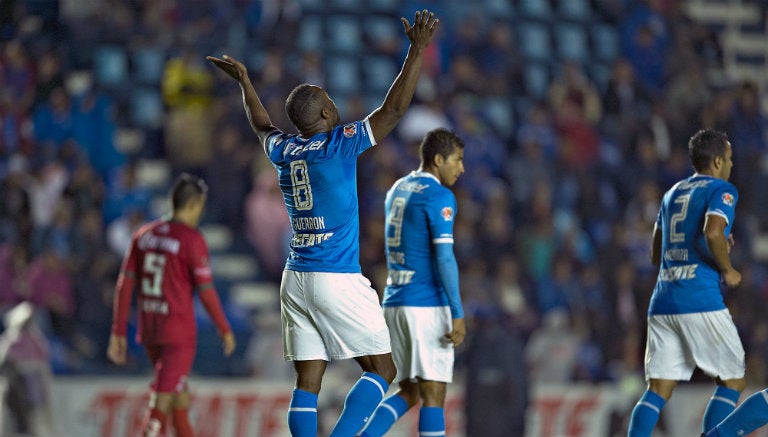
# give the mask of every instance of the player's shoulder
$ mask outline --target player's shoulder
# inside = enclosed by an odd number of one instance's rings
[[[357,137],[370,137],[370,127],[367,120],[358,120],[335,126],[329,133],[330,141],[334,143],[339,143],[347,141],[355,141]]]
[[[734,184],[729,181],[722,179],[715,179],[715,180],[712,185],[713,189],[724,190],[736,192],[738,192],[737,188]]]
[[[152,231],[162,224],[164,220],[158,219],[157,220],[153,220],[142,225],[137,229],[133,233],[134,240],[145,234]]]

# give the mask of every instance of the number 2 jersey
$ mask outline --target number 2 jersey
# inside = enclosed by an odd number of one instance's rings
[[[453,229],[456,210],[456,201],[453,192],[442,185],[436,177],[428,172],[415,171],[397,181],[388,192],[385,201],[386,227],[386,251],[388,270],[388,278],[382,305],[386,307],[403,306],[427,307],[432,306],[450,306],[454,318],[464,317],[457,286],[455,297],[447,295],[440,279],[434,245],[441,244],[453,245]]]
[[[196,229],[178,221],[158,220],[144,225],[133,234],[131,245],[121,267],[114,310],[113,333],[124,336],[133,288],[138,288],[137,308],[139,313],[138,322],[137,341],[144,344],[196,344],[196,323],[193,296],[197,291],[207,310],[220,332],[229,332],[229,326],[223,314],[213,283],[207,246],[201,233]]]
[[[375,144],[368,119],[338,126],[328,132],[323,132],[307,138],[277,130],[268,136],[264,145],[265,151],[278,173],[279,184],[291,223],[293,234],[285,269],[297,271],[316,272],[360,273],[359,254],[359,227],[357,181],[357,157]]]
[[[663,197],[655,226],[662,230],[661,264],[656,284],[649,307],[649,315],[664,314],[679,314],[720,310],[725,308],[720,287],[720,272],[708,249],[703,229],[706,216],[712,214],[720,216],[726,220],[725,236],[730,235],[735,215],[735,207],[738,200],[738,193],[734,185],[724,180],[705,175],[696,174],[675,184]]]

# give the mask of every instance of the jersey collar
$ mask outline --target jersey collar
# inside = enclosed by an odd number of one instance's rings
[[[415,177],[422,177],[431,178],[438,182],[439,185],[440,183],[439,179],[432,173],[425,171],[415,170],[411,172],[411,175]]]

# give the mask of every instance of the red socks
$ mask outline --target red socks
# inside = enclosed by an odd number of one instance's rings
[[[189,420],[188,413],[188,409],[177,409],[173,411],[173,423],[176,433],[176,437],[193,437],[193,432]]]

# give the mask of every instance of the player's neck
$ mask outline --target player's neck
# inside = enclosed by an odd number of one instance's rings
[[[192,214],[186,213],[186,211],[175,211],[171,217],[171,221],[179,222],[191,227],[196,228],[198,224],[199,220],[195,218]]]
[[[428,173],[433,176],[442,184],[442,182],[440,178],[436,169],[432,167],[424,167],[423,165],[419,167],[417,171],[420,172],[424,173]]]

